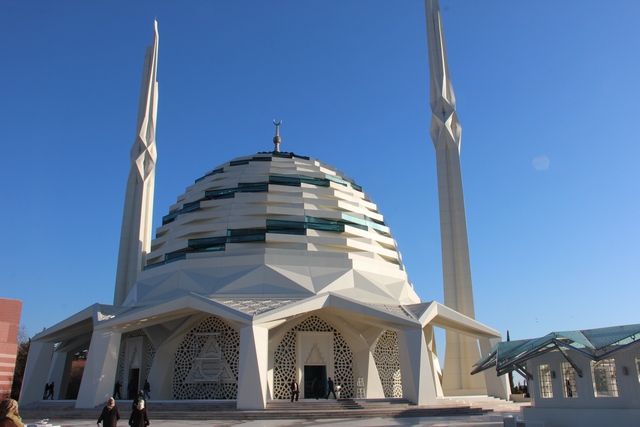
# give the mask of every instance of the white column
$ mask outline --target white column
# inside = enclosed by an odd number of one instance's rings
[[[357,378],[362,377],[365,384],[365,398],[384,398],[384,392],[378,371],[375,362],[371,348],[366,348],[361,350],[353,352],[354,366],[354,397],[357,397]]]
[[[400,357],[403,397],[418,405],[436,404],[437,398],[433,370],[429,359],[426,340],[422,328],[417,328],[398,331],[398,349]]]
[[[441,373],[439,360],[437,356],[437,351],[434,330],[433,326],[428,325],[423,328],[423,330],[426,342],[427,350],[427,354],[434,381],[434,386],[436,391],[436,395],[440,397],[444,396],[440,379]]]
[[[175,339],[164,343],[157,347],[153,363],[149,373],[150,381],[155,398],[161,400],[169,400],[173,399],[172,388],[173,384],[174,366],[173,367],[175,353],[182,339]]]
[[[73,354],[65,351],[54,351],[49,373],[48,377],[50,381],[54,381],[54,399],[64,399],[66,396],[67,387]]]
[[[51,363],[54,348],[54,344],[46,342],[32,341],[30,347],[20,397],[20,404],[23,405],[39,401],[43,398],[45,384],[48,382],[48,375]]]
[[[237,409],[266,409],[268,353],[269,332],[267,328],[251,325],[241,328],[240,333],[240,351]]]
[[[510,386],[508,383],[508,377],[506,374],[499,377],[494,369],[488,369],[483,372],[485,380],[488,395],[507,400],[509,400],[511,395]],[[479,340],[480,346],[482,354],[486,354],[494,345],[502,340],[498,338],[487,339],[489,338],[484,338]]]
[[[474,338],[451,331],[446,331],[446,346],[443,379],[443,390],[445,394],[449,396],[462,395],[470,395],[487,394],[486,384],[482,377],[478,375],[471,375],[474,363],[480,359],[480,352],[478,348],[478,340]]]
[[[119,351],[121,339],[121,334],[105,330],[94,330],[92,336],[86,363],[76,403],[76,408],[93,408],[98,405],[106,402],[112,395],[115,382]]]
[[[365,392],[366,398],[385,398],[384,390],[380,376],[375,361],[374,355],[372,351],[368,351],[367,356],[366,375],[364,376],[365,386]]]

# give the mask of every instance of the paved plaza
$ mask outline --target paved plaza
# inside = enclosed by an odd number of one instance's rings
[[[230,420],[155,420],[151,418],[150,426],[175,427],[191,426],[205,427],[231,427],[235,426],[250,427],[287,427],[291,426],[302,427],[322,427],[327,426],[356,427],[459,427],[481,426],[486,427],[503,427],[503,418],[509,415],[517,416],[517,413],[502,413],[498,412],[480,416],[440,417],[376,418],[347,419],[341,418],[317,420],[248,420],[244,421]],[[98,413],[95,420],[50,420],[54,425],[64,427],[95,427]],[[118,425],[127,426],[126,419],[121,419]]]
[[[473,407],[481,407],[488,411],[482,415],[457,415],[439,416],[401,417],[373,415],[359,418],[353,417],[353,412],[348,410],[336,410],[331,412],[336,414],[336,418],[323,418],[308,414],[300,419],[215,419],[215,413],[211,413],[212,419],[208,420],[185,420],[175,413],[169,414],[151,409],[149,414],[152,427],[180,427],[184,426],[203,427],[230,427],[234,426],[251,427],[318,427],[329,426],[362,427],[416,427],[420,426],[439,427],[469,427],[474,426],[503,427],[503,418],[508,417],[520,417],[520,411],[523,406],[529,406],[528,402],[517,403],[484,396],[447,397],[439,399],[438,405],[445,407],[450,407],[463,405]],[[91,412],[85,412],[81,419],[64,419],[65,409],[59,406],[61,402],[43,402],[44,406],[52,405],[46,412],[51,414],[49,422],[55,426],[66,427],[94,427],[101,410],[95,409],[95,418],[88,417]],[[118,424],[126,427],[129,414],[128,403],[118,401],[122,417]],[[23,415],[25,424],[36,422],[34,413],[30,418],[26,409]],[[351,417],[342,417],[340,412],[351,413]]]

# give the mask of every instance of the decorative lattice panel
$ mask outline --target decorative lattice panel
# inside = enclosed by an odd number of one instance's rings
[[[290,398],[289,381],[296,376],[296,353],[296,332],[332,332],[333,336],[334,366],[334,383],[341,386],[341,397],[354,397],[353,360],[353,355],[346,341],[342,336],[341,333],[317,316],[311,316],[287,332],[278,346],[274,355],[274,396],[277,400]]]
[[[385,397],[390,398],[398,398],[402,397],[402,386],[397,333],[392,331],[385,331],[378,339],[374,352],[374,359],[383,388]]]
[[[174,359],[173,398],[178,400],[189,399],[237,399],[240,337],[239,332],[216,317],[209,317],[187,333],[176,351]],[[208,372],[209,377],[201,377],[202,370],[197,370],[199,359],[210,350],[219,354],[219,359],[211,360],[210,364],[217,365],[217,369],[225,374]],[[216,377],[215,381],[210,379]]]
[[[126,395],[127,382],[125,380],[125,375],[124,371],[125,367],[126,347],[127,339],[130,338],[142,336],[144,339],[144,347],[146,350],[146,367],[144,376],[141,380],[147,379],[154,360],[156,351],[155,347],[142,329],[126,333],[121,336],[120,352],[118,360],[117,376],[116,380],[120,382],[123,386],[122,392]]]

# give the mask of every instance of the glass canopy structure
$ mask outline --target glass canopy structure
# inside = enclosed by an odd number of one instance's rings
[[[572,361],[571,352],[577,352],[596,362],[605,359],[618,352],[640,342],[640,323],[632,325],[618,326],[595,329],[572,331],[552,332],[540,338],[501,342],[492,347],[475,365],[471,373],[476,374],[495,366],[498,376],[512,371],[516,371],[528,379],[532,379],[532,375],[526,369],[526,361],[552,351],[559,351],[575,370],[578,376],[582,377],[582,370]]]

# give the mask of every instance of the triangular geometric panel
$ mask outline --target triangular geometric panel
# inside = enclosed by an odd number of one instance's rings
[[[304,364],[307,365],[323,365],[326,363],[322,354],[319,348],[318,347],[317,343],[314,343],[308,355]]]
[[[219,268],[224,275],[221,275],[218,281],[218,288],[220,293],[237,293],[242,294],[244,288],[251,287],[264,282],[264,265],[250,265],[252,266],[234,267],[225,267]]]
[[[386,299],[394,297],[385,289],[381,288],[382,284],[380,280],[380,276],[368,273],[364,273],[359,271],[354,271],[354,284],[357,289],[361,289],[373,294],[380,295]]]
[[[353,278],[350,273],[352,272],[351,268],[329,268],[311,267],[310,270],[314,288],[317,293],[321,291],[332,291],[353,286]]]
[[[211,269],[195,269],[193,270],[184,270],[184,277],[180,285],[183,289],[188,289],[195,293],[203,295],[209,295],[217,291],[218,277],[209,273],[212,273]],[[189,286],[186,279],[191,280],[191,285]]]
[[[309,267],[280,266],[268,265],[265,271],[264,283],[268,284],[286,289],[290,289],[298,292],[301,288],[307,291],[313,292],[313,288],[311,279],[309,276]]]
[[[407,281],[402,280],[389,283],[384,287],[393,295],[396,300],[400,301],[404,300],[407,296],[407,291],[410,286]]]
[[[222,352],[216,335],[210,335],[198,355],[194,358],[193,365],[185,381],[187,383],[227,382],[232,382],[235,380],[228,362],[222,356]]]
[[[146,279],[137,281],[136,283],[141,284],[152,287],[158,286],[172,279],[176,279],[176,286],[180,272],[180,270],[175,271],[171,271],[167,273],[161,274],[147,278]]]

